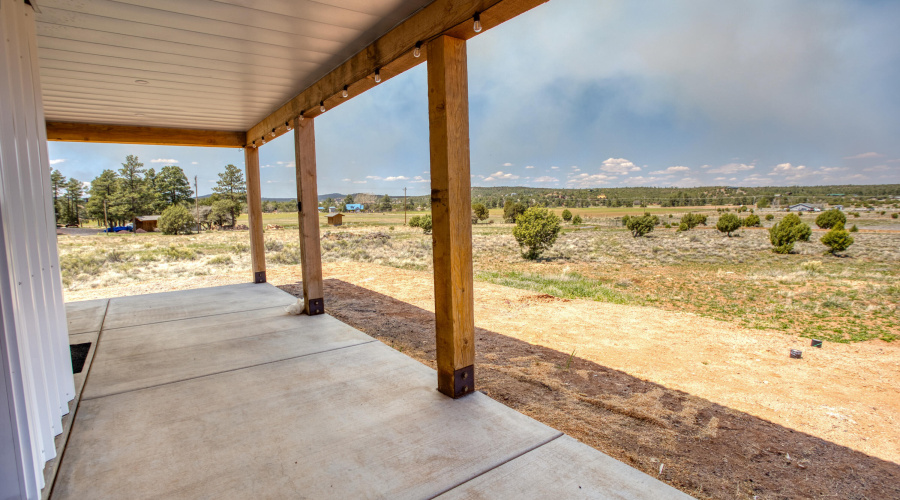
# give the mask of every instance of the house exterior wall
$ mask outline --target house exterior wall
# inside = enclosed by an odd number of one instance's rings
[[[0,0],[0,110],[0,262],[0,371],[8,422],[0,421],[0,449],[12,454],[0,456],[4,469],[0,478],[0,497],[39,498],[44,484],[43,469],[46,462],[56,457],[54,437],[62,432],[62,416],[68,413],[68,404],[75,394],[56,242],[55,217],[50,196],[50,167],[47,154],[46,133],[40,89],[33,9],[21,0]],[[13,460],[15,480],[11,482],[5,460]]]

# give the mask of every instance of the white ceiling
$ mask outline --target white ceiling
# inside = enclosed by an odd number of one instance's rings
[[[38,0],[37,31],[45,114],[48,121],[59,121],[245,131],[431,0]]]

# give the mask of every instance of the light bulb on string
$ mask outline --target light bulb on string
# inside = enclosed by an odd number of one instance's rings
[[[414,52],[413,50],[413,56],[418,59],[421,55],[421,50],[422,42],[420,41],[415,44]]]
[[[299,116],[299,122],[303,122],[305,118],[304,116],[304,112],[302,110]]]
[[[265,137],[261,137],[261,143],[262,145],[266,144],[266,142]]]
[[[326,108],[324,104],[324,101],[320,101],[320,108],[319,108],[322,113],[326,112]]]
[[[374,79],[375,83],[379,83],[381,82],[380,69],[376,69],[374,75]]]
[[[342,90],[341,95],[342,98],[344,98],[348,97],[348,87],[349,86],[345,85]]]
[[[482,31],[482,25],[480,19],[480,13],[475,12],[474,17],[474,23],[473,28],[474,32],[478,33],[478,32]]]
[[[273,139],[276,135],[276,130],[274,127],[271,131],[270,135]]]
[[[290,132],[292,129],[292,127],[289,121],[287,122],[285,122],[286,131]]]

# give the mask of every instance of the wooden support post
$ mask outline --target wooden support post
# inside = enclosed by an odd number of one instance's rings
[[[436,352],[438,371],[438,390],[454,399],[474,392],[474,316],[469,139],[466,48],[466,41],[446,36],[439,36],[427,44],[427,68],[431,170],[436,332]]]
[[[259,164],[259,152],[256,147],[244,147],[247,190],[247,201],[250,238],[251,262],[254,283],[266,283],[266,276],[264,236],[262,217],[261,194]]]
[[[296,178],[301,257],[301,263],[304,303],[304,310],[309,316],[325,313],[319,227],[314,120],[294,118],[294,127]]]

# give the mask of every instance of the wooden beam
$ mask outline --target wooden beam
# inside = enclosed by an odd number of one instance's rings
[[[81,123],[59,122],[46,122],[47,135],[48,141],[136,144],[238,148],[244,147],[246,135],[244,132],[151,127]]]
[[[259,163],[259,149],[252,147],[244,148],[245,154],[248,214],[250,238],[251,260],[251,265],[254,283],[266,283],[266,272],[265,253],[260,180]]]
[[[301,264],[304,304],[304,310],[309,315],[324,314],[324,294],[320,244],[315,141],[314,119],[294,120],[295,159],[301,258]]]
[[[466,40],[477,35],[473,28],[473,17],[476,12],[480,13],[482,33],[549,0],[435,0],[311,85],[249,130],[247,134],[247,143],[257,140],[275,130],[276,136],[286,132],[285,124],[304,112],[304,116],[310,118],[320,115],[319,104],[324,100],[326,109],[330,109],[375,86],[374,77],[375,70],[379,69],[383,81],[399,74],[423,62],[428,54],[426,49],[418,59],[411,54],[416,44],[422,42],[427,47],[427,42],[439,36],[448,35],[458,39]],[[342,98],[340,92],[348,85],[348,98]]]
[[[474,392],[474,309],[472,252],[470,166],[466,53],[466,41],[442,35],[428,43],[428,90],[433,230],[432,234],[435,290],[436,346],[438,374],[438,389],[446,395],[456,398]]]

